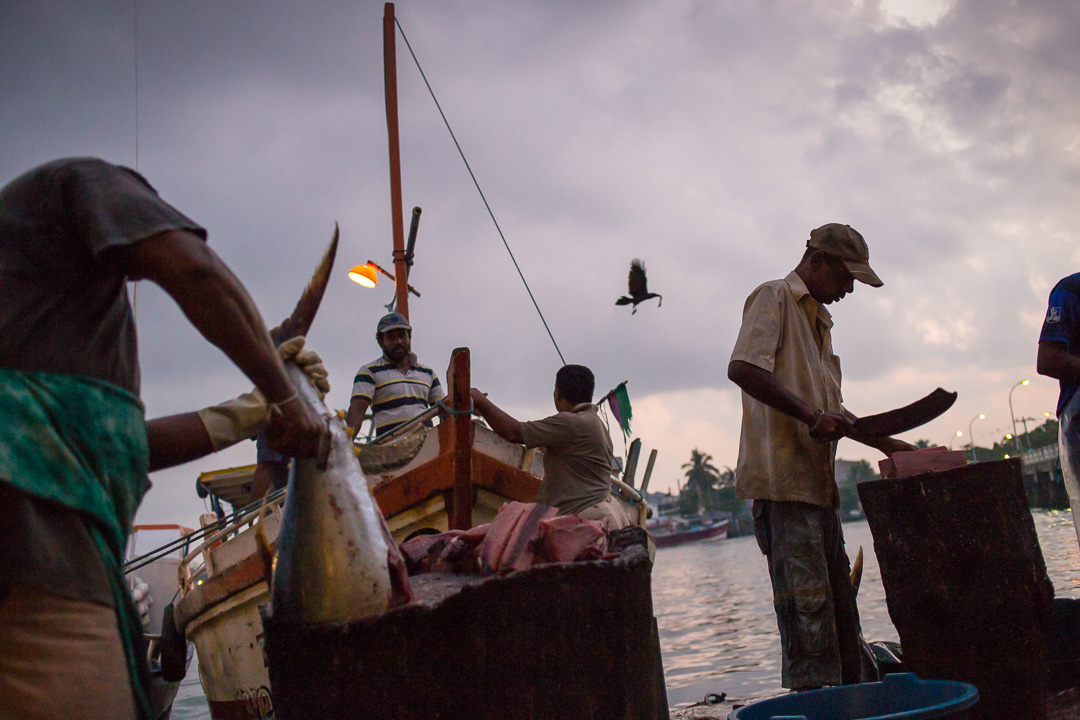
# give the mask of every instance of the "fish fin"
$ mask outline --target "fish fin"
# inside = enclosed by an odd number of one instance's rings
[[[327,287],[335,257],[339,239],[339,227],[335,221],[335,230],[331,241],[291,315],[279,326],[271,331],[272,338],[277,345],[296,336],[307,335]]]
[[[275,555],[274,551],[271,547],[263,528],[263,522],[268,511],[268,500],[270,489],[264,494],[258,517],[259,521],[256,527],[255,537],[257,549],[263,565],[263,577],[267,584],[268,589],[272,589],[272,584],[274,567]]]

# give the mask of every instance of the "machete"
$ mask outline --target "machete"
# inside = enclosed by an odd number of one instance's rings
[[[856,419],[849,435],[854,438],[866,438],[889,437],[918,427],[938,417],[950,408],[957,398],[957,392],[948,392],[941,388],[937,388],[927,396],[907,406],[886,412]]]

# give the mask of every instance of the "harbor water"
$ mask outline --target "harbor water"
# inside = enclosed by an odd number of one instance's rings
[[[780,693],[780,644],[771,602],[771,588],[766,564],[752,535],[658,550],[652,580],[654,609],[659,626],[669,705],[674,709],[702,701],[708,693],[727,693],[729,699]],[[1080,597],[1080,548],[1069,511],[1033,510],[1033,514],[1044,558],[1058,597]],[[848,553],[853,561],[860,545],[864,551],[864,570],[858,598],[864,636],[869,640],[899,640],[888,615],[870,530],[865,520],[843,524]],[[193,663],[176,699],[172,716],[176,720],[208,720],[210,716]]]

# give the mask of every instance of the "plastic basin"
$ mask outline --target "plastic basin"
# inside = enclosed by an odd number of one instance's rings
[[[974,685],[957,681],[921,680],[913,673],[888,674],[881,682],[876,682],[842,686],[791,694],[751,704],[738,709],[730,714],[727,720],[906,720],[950,717],[978,703],[978,691]]]

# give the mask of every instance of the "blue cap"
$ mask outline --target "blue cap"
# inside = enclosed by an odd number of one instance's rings
[[[385,332],[396,329],[404,329],[411,332],[412,328],[405,316],[397,312],[393,312],[384,316],[379,320],[377,328],[377,336]]]

